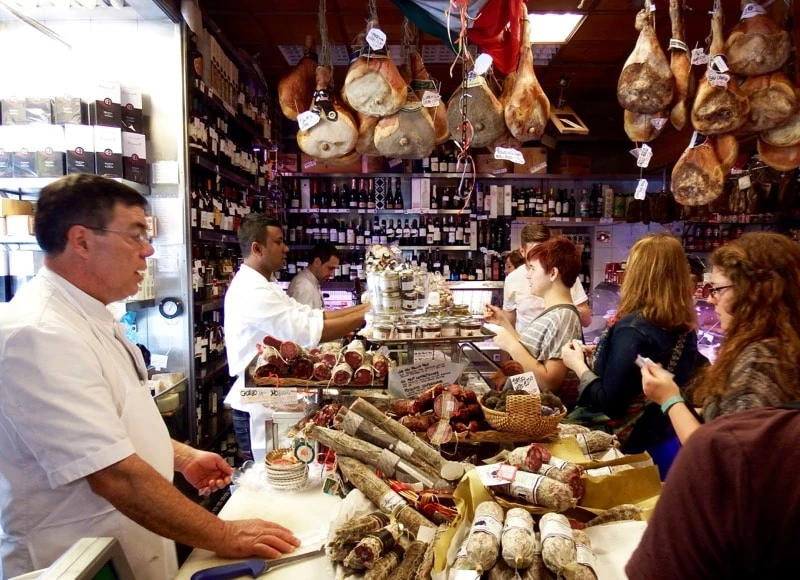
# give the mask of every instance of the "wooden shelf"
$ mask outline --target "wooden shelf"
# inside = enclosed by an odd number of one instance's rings
[[[265,195],[257,185],[240,176],[235,174],[229,170],[221,167],[213,161],[196,153],[189,158],[193,164],[215,173],[233,183],[257,195]]]
[[[479,173],[474,176],[478,179],[520,181],[543,180],[566,181],[623,181],[627,180],[634,181],[641,177],[637,174],[592,174],[578,175],[556,174],[516,174],[512,173],[496,174]],[[459,173],[320,173],[292,172],[284,172],[279,175],[286,177],[313,178],[356,178],[395,177],[443,179],[459,179],[463,176]]]
[[[253,122],[249,118],[245,117],[232,108],[215,95],[209,94],[210,88],[206,86],[204,90],[198,87],[191,86],[191,90],[193,95],[201,98],[205,104],[209,105],[219,113],[224,115],[236,125],[251,136],[253,140],[258,139],[263,139],[263,129],[261,129]]]
[[[237,234],[226,232],[220,232],[212,230],[198,229],[192,229],[192,241],[205,241],[219,243],[230,243],[239,244]]]
[[[201,366],[196,375],[196,381],[200,384],[205,384],[217,378],[227,370],[227,358],[223,355]]]

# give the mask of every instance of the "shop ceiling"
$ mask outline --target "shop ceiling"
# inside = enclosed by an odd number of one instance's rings
[[[635,16],[644,0],[585,0],[583,10],[578,10],[579,0],[532,0],[527,3],[529,12],[583,12],[586,18],[567,44],[551,49],[555,51],[549,63],[536,65],[535,72],[551,102],[555,104],[565,80],[567,85],[563,92],[564,101],[579,114],[592,131],[587,139],[625,139],[621,109],[616,100],[617,79],[624,63],[635,44],[638,34],[634,27]],[[273,1],[269,0],[200,0],[200,6],[239,49],[255,57],[273,91],[278,81],[290,68],[286,56],[292,53],[286,47],[302,45],[306,34],[317,34],[318,0]],[[367,0],[327,0],[328,28],[332,44],[349,45],[364,27],[367,14]],[[687,43],[692,47],[705,45],[710,33],[710,15],[713,0],[684,0],[689,9],[685,14]],[[399,45],[402,37],[403,14],[388,0],[376,0],[381,29],[388,35],[388,43]],[[436,64],[426,61],[427,70],[442,83],[442,93],[448,98],[460,80],[460,66],[450,78],[450,64]],[[663,48],[667,46],[671,31],[667,0],[657,0],[656,29]],[[741,9],[739,0],[723,0],[726,32],[738,21]],[[422,53],[433,50],[440,53],[446,50],[438,39],[420,34]],[[347,66],[336,66],[335,76],[338,86],[343,82]]]

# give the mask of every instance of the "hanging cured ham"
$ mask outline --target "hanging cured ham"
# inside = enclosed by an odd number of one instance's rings
[[[659,136],[665,127],[667,122],[666,113],[661,113],[654,115],[636,113],[626,110],[624,112],[624,128],[627,135],[630,140],[636,142],[649,142]]]
[[[760,138],[767,144],[778,147],[786,147],[796,145],[800,142],[800,106],[798,106],[789,118],[781,124],[771,129],[764,131],[760,134]],[[800,89],[795,89],[796,102],[800,103]]]
[[[695,79],[691,72],[691,64],[685,39],[683,16],[681,10],[680,0],[670,0],[669,11],[672,28],[672,38],[670,42],[670,69],[674,76],[675,86],[674,103],[670,112],[670,121],[677,131],[682,130],[686,124],[689,115],[689,111],[696,86]]]
[[[694,127],[698,132],[708,135],[713,135],[735,131],[747,121],[750,110],[749,100],[742,93],[734,79],[727,75],[720,76],[712,68],[713,59],[717,56],[724,56],[723,49],[722,22],[722,11],[719,7],[712,16],[712,26],[711,61],[706,73],[700,81],[691,112],[691,119]],[[709,75],[714,78],[713,84],[709,79]]]
[[[358,138],[358,129],[353,119],[348,111],[336,101],[330,88],[331,72],[327,67],[318,66],[316,70],[316,87],[312,109],[319,112],[320,118],[318,123],[307,129],[298,131],[297,140],[299,148],[308,155],[323,160],[340,158],[352,152]]]
[[[382,155],[399,159],[419,159],[429,156],[435,146],[435,135],[434,124],[427,110],[409,87],[409,93],[405,103],[397,113],[380,119],[375,127],[374,134],[375,146]]]
[[[634,49],[624,65],[618,82],[617,93],[618,102],[625,109],[636,113],[653,114],[668,109],[673,100],[674,88],[674,77],[653,29],[649,12],[645,9],[638,13],[636,19],[636,28],[640,33]]]
[[[366,32],[359,36],[361,52],[351,63],[347,73],[342,91],[342,97],[351,108],[362,114],[380,117],[391,115],[397,112],[406,100],[406,83],[391,58],[386,51],[372,51],[365,42]],[[366,31],[379,27],[377,20],[370,20]]]
[[[724,174],[711,141],[707,140],[702,145],[687,148],[678,161],[672,171],[672,192],[677,202],[682,205],[691,206],[704,205],[718,198],[723,193],[724,179]]]
[[[504,105],[504,117],[506,126],[514,137],[523,142],[538,139],[542,136],[550,114],[550,103],[535,75],[533,65],[533,54],[530,41],[530,22],[527,17],[523,17],[520,50],[520,56],[512,91]]]
[[[755,76],[769,73],[777,70],[786,62],[789,56],[791,45],[789,33],[783,29],[768,16],[760,5],[752,0],[742,0],[743,12],[740,20],[729,33],[724,49],[728,57],[728,66],[733,73],[745,76]]]
[[[439,93],[438,87],[436,82],[430,75],[425,68],[421,55],[416,50],[409,54],[412,76],[412,81],[411,85],[419,99],[422,100],[426,91]],[[436,145],[442,144],[448,140],[450,133],[447,122],[446,115],[447,110],[443,99],[439,98],[438,106],[427,108],[434,124]]]
[[[375,126],[376,126],[380,118],[357,113],[358,125],[358,139],[356,145],[356,151],[364,155],[371,156],[378,156],[381,154],[375,146],[374,139]]]
[[[795,110],[797,105],[797,100],[794,88],[788,78],[781,71],[769,74],[761,75],[747,78],[741,86],[742,93],[747,96],[750,103],[750,111],[749,118],[740,129],[743,132],[758,132],[770,129],[777,126],[786,121]]]
[[[727,175],[735,164],[739,151],[739,145],[737,140],[733,134],[724,134],[710,138],[716,155],[723,173],[723,175]]]
[[[465,89],[463,82],[455,91],[448,102],[447,109],[447,119],[450,132],[453,138],[460,139],[462,134],[462,95],[466,92],[469,96],[464,98],[467,104],[466,115],[471,128],[471,146],[477,148],[486,147],[492,144],[506,132],[506,127],[503,114],[503,106],[488,87],[483,76],[479,76]]]
[[[800,167],[800,146],[798,144],[786,147],[775,147],[765,142],[759,137],[757,145],[758,154],[764,163],[779,171],[790,171]]]
[[[309,109],[312,101],[315,84],[317,61],[317,56],[314,52],[314,38],[309,35],[305,39],[304,55],[292,71],[280,80],[278,86],[278,97],[281,109],[284,115],[294,122],[299,114]]]

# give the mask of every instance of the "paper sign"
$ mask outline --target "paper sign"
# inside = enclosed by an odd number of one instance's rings
[[[508,382],[511,389],[523,390],[535,395],[541,394],[540,393],[539,387],[533,372],[528,372],[517,375],[508,378]]]
[[[293,405],[297,403],[297,389],[293,388],[254,387],[253,387],[241,390],[241,403],[259,403],[278,406],[283,405]]]
[[[497,477],[497,473],[502,464],[496,463],[497,464],[482,465],[476,466],[475,470],[481,482],[484,486],[489,487],[499,485],[507,485],[508,481]]]
[[[516,476],[518,469],[517,467],[507,464],[502,464],[500,466],[495,474],[496,478],[504,480],[508,482],[513,482]]]
[[[167,369],[168,355],[164,355],[151,353],[150,361],[152,366],[157,370]]]
[[[482,77],[478,75],[473,71],[470,71],[467,76],[466,84],[466,88],[471,88],[479,86],[484,82]]]
[[[385,346],[382,346],[378,349],[377,354],[380,354],[387,357],[389,356],[390,352],[387,346],[383,345]]]
[[[639,154],[637,161],[637,166],[643,168],[649,167],[648,166],[653,154],[652,148],[648,144],[643,144],[640,149]]]
[[[766,10],[761,5],[753,3],[747,3],[744,8],[741,15],[741,19],[748,19],[758,15],[766,15]]]
[[[706,75],[709,82],[712,86],[717,87],[726,88],[730,79],[730,75],[723,73],[719,73],[712,71],[714,70],[709,69]]]
[[[659,131],[663,129],[663,128],[667,122],[667,118],[653,118],[655,119],[651,119],[650,123],[655,129]]]
[[[697,140],[699,133],[695,130],[693,133],[688,147],[690,148],[698,146],[697,145]]]
[[[639,155],[640,155],[641,149],[637,147],[629,151],[630,154],[634,157],[638,159]]]
[[[429,91],[425,90],[423,94],[421,101],[424,107],[436,107],[440,104],[441,96],[438,92]]]
[[[704,65],[708,64],[709,60],[709,55],[706,54],[704,48],[697,48],[692,50],[691,63],[693,65]]]
[[[738,179],[738,185],[740,190],[749,188],[751,185],[751,180],[749,176],[750,175],[744,175]],[[152,361],[152,356],[151,359]]]
[[[524,157],[521,151],[512,148],[500,147],[499,146],[495,148],[494,157],[496,159],[512,161],[514,163],[524,165],[525,163]]]
[[[645,179],[640,179],[638,183],[634,194],[634,198],[638,200],[644,200],[646,197],[648,181]]]
[[[481,576],[476,570],[452,570],[449,576],[449,580],[479,580]]]
[[[311,111],[304,111],[298,115],[297,119],[300,129],[304,131],[314,126],[320,122],[320,115],[315,112]]]
[[[473,70],[476,75],[484,75],[492,64],[493,58],[489,54],[483,53],[476,58]]]
[[[543,170],[546,170],[547,166],[547,162],[546,161],[538,164],[530,168],[530,173],[536,173]]]
[[[389,386],[399,388],[404,394],[406,398],[416,398],[429,388],[440,383],[445,385],[454,383],[461,375],[465,367],[465,363],[456,363],[438,360],[431,360],[397,367],[389,371]]]
[[[656,7],[655,3],[652,3],[650,6],[650,12],[654,12],[656,11]]]
[[[312,160],[307,161],[303,164],[303,168],[306,169],[316,166],[316,161],[312,159]]]
[[[370,47],[374,50],[380,50],[385,46],[387,37],[385,33],[381,30],[377,28],[373,28],[367,33],[366,40]]]

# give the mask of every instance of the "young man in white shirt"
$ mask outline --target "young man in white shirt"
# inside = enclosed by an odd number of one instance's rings
[[[337,248],[329,242],[320,242],[314,246],[310,255],[308,266],[296,275],[292,280],[287,290],[287,294],[299,302],[315,309],[324,309],[324,303],[321,288],[321,283],[331,278],[340,263],[341,255]]]
[[[283,268],[289,248],[285,245],[281,223],[262,214],[250,214],[241,221],[238,233],[244,263],[231,282],[224,299],[224,327],[229,375],[237,378],[224,401],[234,409],[234,429],[238,444],[244,456],[251,452],[256,459],[261,459],[266,450],[265,421],[271,417],[271,410],[259,404],[242,404],[240,391],[245,387],[246,368],[257,355],[257,346],[267,334],[279,340],[293,341],[306,348],[345,336],[362,326],[369,305],[365,304],[334,311],[315,309],[299,302],[287,295],[273,279],[273,275]]]
[[[522,267],[516,269],[507,276],[504,285],[504,298],[503,309],[506,317],[519,334],[523,333],[531,323],[544,309],[544,300],[532,294],[526,268]],[[550,239],[551,233],[548,227],[541,223],[528,223],[521,232],[521,252],[523,259],[527,259],[528,252],[537,245]],[[587,296],[580,281],[576,279],[570,290],[573,302],[579,311],[581,325],[586,328],[592,323],[592,317]]]

